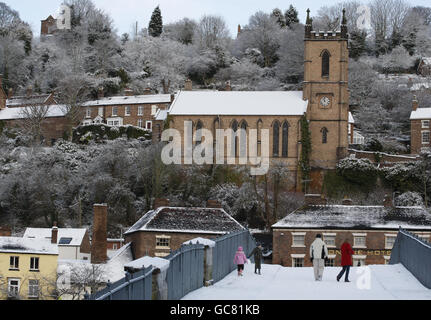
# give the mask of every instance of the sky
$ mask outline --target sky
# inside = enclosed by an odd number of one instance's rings
[[[164,24],[177,21],[185,17],[198,20],[205,14],[222,15],[226,21],[232,36],[236,36],[238,24],[243,25],[247,24],[250,16],[259,11],[270,12],[275,8],[280,8],[283,12],[292,4],[298,11],[301,22],[305,21],[307,7],[314,13],[322,6],[329,6],[340,2],[340,0],[269,0],[93,0],[97,7],[103,10],[110,15],[119,34],[132,32],[132,26],[138,21],[138,28],[147,27],[154,8],[159,5],[161,10]],[[40,21],[51,15],[55,16],[63,0],[0,0],[19,12],[21,19],[30,24],[36,37],[40,34]],[[410,0],[409,4],[416,5],[429,6],[429,0]]]

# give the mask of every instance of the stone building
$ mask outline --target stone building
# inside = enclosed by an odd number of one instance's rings
[[[321,234],[328,247],[329,259],[326,263],[327,266],[341,266],[341,254],[340,249],[343,242],[347,239],[354,249],[353,266],[372,264],[387,264],[390,258],[392,248],[400,226],[429,241],[431,234],[431,218],[428,212],[423,207],[395,207],[389,197],[385,198],[383,205],[379,206],[365,206],[353,205],[351,200],[345,199],[342,205],[327,205],[325,199],[320,195],[306,195],[306,205],[291,213],[272,227],[273,233],[273,263],[289,267],[312,267],[309,254],[309,249],[317,234]]]
[[[47,19],[43,20],[41,20],[41,35],[42,37],[51,35],[55,33],[58,30],[57,25],[57,19],[55,19],[51,14]]]
[[[349,144],[348,132],[349,124],[348,59],[348,44],[347,23],[344,12],[340,31],[334,32],[313,31],[312,23],[308,9],[305,30],[305,51],[303,91],[268,92],[202,91],[191,91],[190,84],[186,84],[186,89],[178,94],[171,107],[169,114],[169,126],[181,132],[184,143],[184,121],[192,121],[194,132],[198,129],[207,129],[213,132],[217,129],[232,129],[236,132],[240,129],[245,129],[248,134],[250,129],[259,130],[256,142],[258,153],[261,143],[261,129],[269,129],[269,152],[270,162],[281,161],[287,165],[294,177],[296,189],[302,185],[297,172],[302,151],[301,118],[307,117],[311,139],[311,150],[310,163],[314,188],[320,189],[324,170],[335,169],[337,161],[348,155],[347,149]],[[194,145],[201,143],[200,138],[196,136],[193,142]],[[239,156],[235,142],[235,157]]]
[[[246,229],[224,211],[219,204],[213,201],[209,201],[206,208],[191,208],[169,207],[169,200],[161,199],[156,200],[155,209],[148,212],[129,229],[125,234],[125,239],[126,243],[131,243],[134,258],[138,259],[145,256],[160,257],[164,257],[170,254],[170,252],[179,249],[184,242],[200,237],[206,239],[213,239],[227,233]]]
[[[415,96],[412,105],[412,110],[410,118],[411,124],[411,154],[419,154],[423,151],[431,151],[431,142],[430,138],[431,130],[430,124],[431,120],[431,108],[419,108],[418,102]]]

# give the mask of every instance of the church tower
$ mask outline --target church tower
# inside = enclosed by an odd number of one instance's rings
[[[311,136],[311,143],[312,147],[310,159],[310,164],[313,169],[335,169],[337,161],[347,156],[348,138],[349,93],[348,88],[348,44],[347,23],[344,9],[341,26],[341,30],[336,32],[328,31],[313,31],[312,20],[310,16],[310,10],[307,10],[307,18],[305,28],[305,37],[303,98],[309,102],[307,114]]]

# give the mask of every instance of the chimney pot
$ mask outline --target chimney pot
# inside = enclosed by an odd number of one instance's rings
[[[99,100],[103,98],[104,98],[104,91],[103,87],[99,87],[98,89],[98,93],[97,95]]]
[[[323,195],[319,194],[306,194],[305,197],[305,205],[309,206],[310,205],[325,205],[327,204],[327,200]]]
[[[125,96],[133,96],[134,94],[133,90],[132,90],[128,88],[124,90]]]
[[[207,208],[222,208],[222,205],[216,200],[208,200],[207,203]]]
[[[33,91],[33,90],[32,86],[29,86],[26,91],[27,98],[28,97],[30,97],[32,95]]]
[[[155,210],[161,207],[168,207],[170,206],[170,202],[169,199],[167,199],[157,198],[156,200],[155,198],[154,205],[154,210]]]
[[[94,206],[93,229],[91,247],[91,264],[99,264],[103,263],[107,261],[107,216],[108,208],[107,204],[95,204]]]
[[[58,229],[57,224],[55,221],[53,224],[51,238],[51,243],[53,244],[57,244],[58,240]]]
[[[343,200],[342,203],[342,205],[349,206],[351,206],[353,203],[352,199],[351,199],[346,196]]]
[[[415,111],[418,109],[419,104],[416,96],[414,96],[414,98],[412,102],[412,110]]]
[[[191,79],[188,79],[185,81],[185,85],[184,90],[187,91],[192,91],[193,89],[193,85]]]
[[[225,91],[232,91],[232,90],[231,86],[230,81],[228,81],[226,82]]]

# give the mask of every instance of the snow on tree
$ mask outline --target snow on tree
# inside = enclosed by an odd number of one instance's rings
[[[177,22],[165,25],[164,32],[165,36],[171,39],[187,45],[192,44],[195,34],[198,25],[196,21],[186,18],[185,18]]]
[[[285,15],[286,26],[290,28],[290,26],[291,28],[294,24],[299,23],[298,12],[295,7],[291,4],[287,10],[286,10],[284,15]]]
[[[151,17],[149,24],[148,30],[149,34],[153,37],[158,37],[162,34],[163,30],[163,22],[160,8],[157,6],[154,10]]]
[[[222,16],[210,15],[204,15],[200,20],[195,32],[195,36],[194,43],[199,46],[201,50],[213,49],[219,46],[224,46],[226,41],[229,37],[229,32],[225,21]]]
[[[276,8],[272,11],[271,16],[279,25],[282,28],[286,27],[286,19],[282,12],[279,8]]]
[[[419,193],[415,192],[410,192],[410,191],[402,194],[398,196],[394,199],[394,202],[396,206],[423,206],[424,204],[422,197]]]

